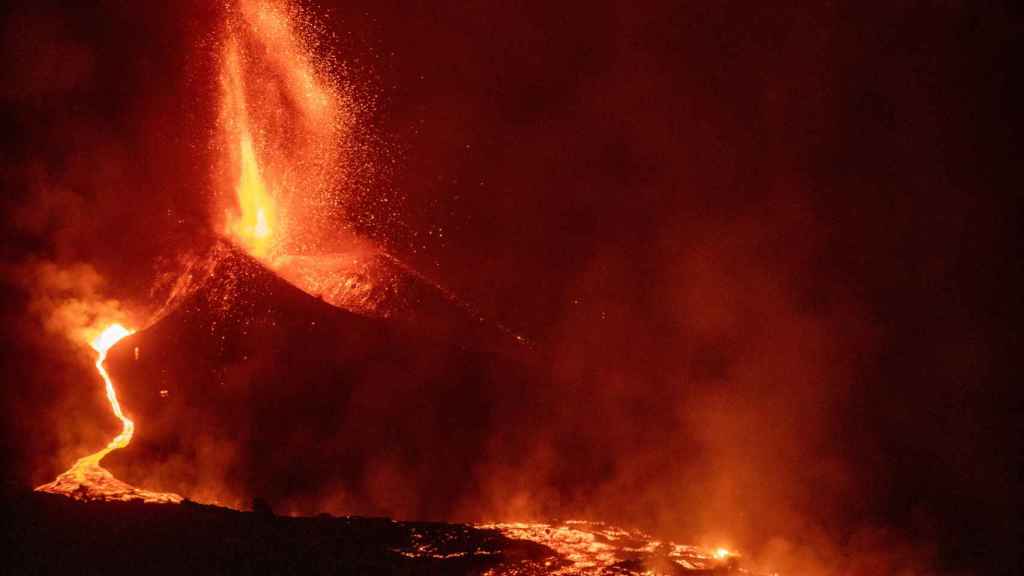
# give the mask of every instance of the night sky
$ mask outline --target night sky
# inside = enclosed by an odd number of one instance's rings
[[[908,564],[945,573],[1012,574],[1019,568],[1022,407],[1018,370],[1021,261],[1016,248],[1020,211],[1011,55],[1021,31],[1012,9],[999,3],[944,2],[756,7],[745,2],[685,3],[481,3],[334,2],[305,2],[320,31],[320,53],[335,61],[341,81],[359,105],[352,143],[359,151],[340,227],[371,239],[493,323],[530,341],[538,414],[506,424],[527,447],[513,467],[487,458],[469,473],[483,479],[478,501],[450,503],[453,518],[513,513],[578,515],[629,523],[681,540],[720,536],[785,566],[881,574]],[[62,291],[152,306],[151,286],[174,272],[178,256],[210,241],[210,142],[216,111],[215,35],[225,7],[200,1],[171,4],[104,2],[85,8],[52,1],[2,9],[1,133],[2,215],[3,468],[8,488],[47,482],[69,462],[60,448],[106,436],[92,426],[62,432],[60,423],[104,410],[89,384],[87,354],[46,330],[40,314],[55,287],[39,270],[93,270],[97,280]],[[396,504],[374,511],[408,517],[424,509]],[[850,568],[857,554],[878,563]]]

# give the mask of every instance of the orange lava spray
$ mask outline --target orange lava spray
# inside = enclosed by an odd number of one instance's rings
[[[281,0],[239,0],[229,16],[219,55],[220,96],[218,126],[219,162],[215,169],[225,217],[217,226],[232,242],[273,269],[279,255],[304,253],[323,240],[320,225],[337,205],[340,175],[343,168],[341,138],[352,120],[345,100],[322,58],[317,58],[311,48],[314,43],[305,15],[298,6]]]

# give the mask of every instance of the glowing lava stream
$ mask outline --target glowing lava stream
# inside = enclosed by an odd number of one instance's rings
[[[125,416],[118,401],[114,385],[104,365],[109,350],[119,341],[134,332],[115,322],[110,325],[91,341],[90,345],[97,353],[95,366],[105,385],[106,394],[112,410],[122,424],[122,431],[100,451],[81,458],[69,469],[57,477],[53,482],[36,487],[37,491],[59,494],[81,500],[119,500],[123,501],[140,500],[148,502],[177,503],[183,499],[180,495],[142,490],[117,479],[99,464],[103,458],[112,451],[123,448],[129,444],[134,434],[134,422]]]

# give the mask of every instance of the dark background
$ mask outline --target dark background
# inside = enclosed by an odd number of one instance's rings
[[[532,457],[512,465],[483,462],[476,473],[492,495],[466,504],[458,515],[584,515],[637,524],[679,538],[725,538],[785,565],[841,570],[858,553],[877,558],[876,573],[897,569],[901,558],[980,573],[1013,573],[1017,563],[1022,405],[1017,388],[1019,261],[1015,247],[1019,215],[1011,57],[1020,27],[1009,9],[997,3],[891,3],[883,8],[832,5],[759,8],[744,2],[559,5],[348,3],[313,8],[324,34],[321,49],[341,62],[341,74],[363,101],[358,139],[371,153],[349,202],[350,225],[452,291],[486,316],[531,340],[543,359],[546,418],[508,424],[537,431]],[[4,460],[14,486],[48,481],[68,460],[59,448],[105,437],[103,432],[63,432],[60,423],[104,410],[85,385],[90,367],[75,346],[45,332],[39,317],[39,263],[92,266],[107,282],[74,291],[132,302],[146,301],[148,287],[209,228],[209,138],[215,111],[215,63],[210,56],[222,8],[198,1],[168,8],[107,1],[88,8],[43,2],[3,9],[3,230]]]

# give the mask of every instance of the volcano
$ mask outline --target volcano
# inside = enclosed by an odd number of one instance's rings
[[[149,486],[165,486],[200,499],[239,505],[259,496],[275,507],[311,513],[332,500],[363,514],[400,513],[417,517],[446,517],[473,488],[472,465],[484,459],[500,422],[528,422],[533,406],[528,384],[532,379],[529,355],[522,342],[482,322],[437,289],[382,255],[355,270],[341,270],[342,255],[317,264],[336,272],[327,297],[357,303],[361,311],[371,302],[378,314],[355,313],[301,291],[231,245],[220,242],[190,267],[187,293],[160,321],[122,341],[110,352],[108,364],[128,412],[144,423],[131,446],[110,456],[105,463],[119,478]],[[423,498],[395,492],[411,490],[415,478]],[[515,449],[510,445],[507,458],[516,459]]]

